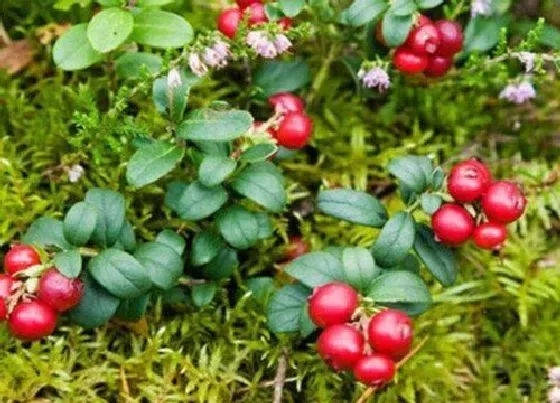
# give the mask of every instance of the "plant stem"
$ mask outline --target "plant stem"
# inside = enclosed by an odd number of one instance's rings
[[[190,287],[194,285],[207,283],[207,280],[203,279],[196,279],[184,278],[180,278],[178,281],[180,285],[182,285]]]
[[[80,255],[87,257],[94,257],[98,255],[99,253],[99,251],[95,249],[86,247],[83,247],[79,248]]]
[[[373,395],[377,389],[376,387],[371,387],[367,389],[366,390],[360,397],[356,403],[365,403],[369,398],[373,396]]]
[[[278,365],[276,375],[274,381],[274,392],[273,403],[282,403],[283,389],[286,380],[287,360],[287,351],[284,351],[278,360]]]

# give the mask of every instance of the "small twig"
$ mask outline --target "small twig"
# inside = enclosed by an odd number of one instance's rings
[[[426,336],[402,359],[396,365],[397,369],[401,367],[403,365],[411,358],[425,345],[429,338]]]
[[[376,391],[378,389],[375,387],[371,387],[367,389],[366,390],[360,397],[356,403],[364,403],[371,398]]]
[[[124,366],[121,366],[120,369],[120,374],[123,390],[124,393],[128,396],[130,396],[130,391],[126,376],[125,370]]]
[[[9,45],[12,41],[4,27],[3,23],[0,20],[0,39],[5,45]]]
[[[287,361],[287,351],[284,351],[278,360],[278,365],[276,375],[274,381],[274,390],[273,403],[282,403],[283,390],[286,379]]]
[[[259,383],[256,387],[259,388],[265,388],[274,387],[275,385],[275,380],[267,380],[269,381],[264,381]],[[252,389],[250,388],[252,387],[245,387],[238,389],[233,393],[239,393],[246,392]],[[285,378],[284,384],[285,383],[289,383],[297,381],[298,377],[291,377],[289,378]]]
[[[207,280],[203,279],[196,279],[183,278],[179,279],[179,285],[190,286],[188,287],[199,284],[203,284],[207,283]]]

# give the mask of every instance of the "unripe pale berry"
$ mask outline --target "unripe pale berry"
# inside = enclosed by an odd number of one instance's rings
[[[7,252],[4,258],[4,269],[6,273],[12,275],[19,271],[24,270],[32,266],[41,264],[41,258],[35,249],[27,245],[15,245]]]
[[[353,373],[356,380],[370,387],[380,387],[388,383],[394,378],[396,370],[395,362],[389,357],[383,354],[373,353],[370,355],[364,356],[357,362],[353,368]]]
[[[317,342],[317,348],[320,355],[335,371],[351,369],[362,356],[364,344],[364,337],[357,329],[347,324],[338,324],[330,326],[323,330]]]
[[[20,340],[25,341],[35,341],[40,339],[53,333],[56,326],[57,315],[53,309],[42,301],[30,301],[21,303],[15,307],[8,320],[8,327],[11,334]]]
[[[424,71],[428,65],[428,56],[425,54],[418,54],[406,47],[402,46],[397,48],[393,56],[393,62],[396,68],[400,71],[406,74],[416,74]]]
[[[76,306],[81,300],[83,292],[83,285],[80,279],[73,279],[64,277],[57,269],[53,268],[43,273],[39,282],[37,294],[39,299],[49,305],[58,312],[65,312]]]
[[[336,324],[342,324],[348,322],[351,318],[359,303],[359,298],[357,293],[353,288],[346,284],[342,283],[331,283],[315,288],[313,294],[309,299],[308,310],[310,317],[315,324],[320,327],[325,327]]]
[[[375,351],[386,355],[394,360],[399,360],[405,356],[410,350],[414,335],[412,322],[409,316],[403,312],[393,309],[388,309],[377,314],[371,318],[368,327],[368,342]]]
[[[241,11],[237,8],[228,8],[220,13],[217,23],[218,25],[218,30],[227,37],[232,38],[236,35],[237,30],[241,21],[242,17]]]
[[[442,56],[451,57],[462,50],[464,38],[461,25],[454,21],[444,20],[440,20],[434,24],[439,34],[441,41],[439,48],[438,46],[437,54]]]
[[[479,248],[486,249],[497,249],[501,247],[507,238],[508,234],[507,229],[504,224],[492,222],[486,222],[481,224],[475,229],[473,233],[472,238],[474,242]]]
[[[487,217],[491,220],[503,223],[510,223],[519,219],[522,215],[525,209],[527,201],[523,193],[517,185],[511,182],[505,181],[499,181],[490,185],[486,193],[482,199],[482,208]]]
[[[296,149],[304,147],[308,142],[311,136],[313,129],[313,122],[308,116],[300,112],[288,112],[282,119],[276,132],[276,137],[278,144],[290,149]]]
[[[476,160],[472,159],[454,165],[448,178],[447,183],[447,189],[455,201],[462,203],[471,203],[480,199],[489,187],[491,182],[491,174],[485,166]]]
[[[309,246],[302,237],[296,236],[292,236],[294,237],[290,237],[288,245],[285,249],[284,256],[285,260],[290,261],[298,258],[306,254],[309,250]]]
[[[475,223],[473,218],[462,206],[455,204],[445,204],[432,215],[432,227],[437,239],[443,243],[450,246],[458,246],[467,241],[471,236],[475,227]]]

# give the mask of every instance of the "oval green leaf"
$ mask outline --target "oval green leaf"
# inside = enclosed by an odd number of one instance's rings
[[[134,28],[130,37],[131,40],[145,45],[164,48],[170,48],[181,47],[191,42],[194,35],[191,25],[182,17],[173,13],[156,10],[146,10],[134,16]]]
[[[182,122],[177,129],[177,136],[190,140],[197,141],[212,141],[221,142],[233,140],[241,136],[248,131],[253,123],[253,118],[247,111],[235,110],[227,110],[201,109],[192,112],[187,119]]]
[[[66,215],[63,225],[64,236],[71,244],[78,246],[83,246],[89,241],[96,227],[97,219],[97,213],[95,208],[91,205],[85,202],[79,202],[72,206]]]
[[[129,161],[126,174],[128,182],[138,187],[152,183],[166,174],[172,171],[176,164],[183,158],[184,152],[183,148],[171,143],[163,141],[156,141],[137,150]]]
[[[72,27],[57,40],[53,48],[53,60],[58,67],[64,70],[78,70],[86,68],[95,63],[103,60],[103,54],[94,50],[89,41],[87,35],[88,24],[80,24]]]
[[[414,245],[415,226],[414,221],[409,213],[403,212],[399,212],[386,223],[372,248],[372,253],[377,263],[383,267],[392,267],[397,265],[407,256],[409,251]]]
[[[378,228],[382,227],[388,218],[386,209],[380,201],[374,197],[364,192],[345,189],[335,189],[331,190],[321,191],[318,197],[318,208],[324,213],[333,217],[358,224]]]
[[[298,258],[291,262],[285,270],[287,274],[297,279],[306,286],[313,288],[337,281],[345,282],[345,274],[342,262],[331,254],[326,252],[312,252]]]
[[[228,157],[225,157],[210,155],[204,157],[199,168],[199,179],[205,186],[214,186],[223,182],[235,169],[237,165],[236,161]]]
[[[261,162],[247,167],[237,176],[231,185],[234,190],[260,205],[266,209],[273,212],[281,212],[284,208],[287,198],[286,192],[284,188],[284,178],[275,166],[270,162]]]
[[[435,240],[435,235],[431,229],[425,225],[421,224],[416,227],[416,236],[414,244],[414,249],[432,275],[444,286],[451,286],[455,281],[458,273],[458,269],[453,251]]]
[[[88,26],[87,32],[87,36],[93,48],[102,53],[106,53],[115,49],[123,43],[124,43],[132,31],[134,24],[134,19],[131,13],[116,7],[112,7],[103,10],[93,16]]]
[[[222,236],[229,244],[238,249],[246,249],[256,244],[259,239],[259,222],[255,214],[241,206],[232,206],[221,212],[218,218],[217,223],[218,228]]]
[[[176,285],[177,279],[183,274],[183,260],[179,254],[174,251],[171,247],[159,242],[146,242],[138,247],[134,253],[134,256],[139,263],[146,268],[151,281],[158,287],[162,289],[169,289]]]

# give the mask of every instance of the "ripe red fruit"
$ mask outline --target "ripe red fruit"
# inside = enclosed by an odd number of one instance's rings
[[[425,54],[418,54],[406,47],[400,46],[396,50],[393,56],[393,61],[397,69],[402,72],[406,74],[414,74],[419,73],[425,70],[428,65],[428,56]]]
[[[482,199],[482,208],[487,217],[491,220],[503,223],[510,223],[520,218],[525,209],[527,201],[524,195],[518,186],[512,182],[504,181],[500,181],[491,184],[486,193]]]
[[[305,108],[305,105],[302,99],[288,92],[280,92],[268,98],[269,105],[274,108],[276,112],[282,113],[291,112],[303,112]]]
[[[252,3],[243,11],[249,14],[248,22],[249,26],[251,26],[259,24],[268,22],[268,17],[266,16],[265,7],[262,3]]]
[[[37,293],[38,298],[59,312],[64,312],[76,306],[81,300],[83,292],[83,285],[80,279],[71,279],[63,276],[57,269],[53,268],[44,272],[40,280]]]
[[[288,17],[282,17],[284,18],[280,18],[277,22],[280,27],[284,30],[288,30],[293,24],[292,19]]]
[[[421,54],[427,53],[430,54],[434,54],[440,45],[441,39],[438,31],[434,25],[430,23],[426,23],[415,28],[409,33],[406,44],[414,53]]]
[[[10,275],[0,274],[0,321],[6,320],[8,313],[6,303],[6,299],[11,293],[14,282],[13,278]]]
[[[393,360],[389,357],[385,355],[376,353],[372,353],[371,355],[363,356],[356,364],[353,369],[353,372],[355,379],[364,384],[371,387],[380,387],[391,381],[394,377],[396,370],[396,366]]]
[[[262,1],[260,0],[236,0],[236,2],[241,10],[243,10],[251,5],[251,4],[258,3],[262,4]]]
[[[309,251],[309,245],[301,237],[297,236],[292,236],[294,237],[290,237],[289,242],[285,250],[284,256],[286,261],[290,261],[298,258],[305,254]]]
[[[503,224],[499,223],[490,222],[486,222],[481,224],[477,227],[473,233],[472,237],[474,242],[479,248],[486,249],[499,249],[507,238],[508,234],[507,229]]]
[[[276,132],[276,137],[278,144],[290,149],[298,149],[304,147],[308,142],[311,136],[313,129],[313,122],[308,116],[300,112],[288,112],[281,121]]]
[[[485,165],[474,159],[471,159],[454,165],[448,178],[447,183],[447,189],[456,202],[465,203],[471,203],[480,199],[487,190],[490,185],[492,177],[488,169]]]
[[[11,333],[17,338],[24,341],[35,341],[53,333],[55,329],[56,325],[57,316],[54,310],[43,302],[39,301],[28,301],[20,304],[15,307],[8,320],[8,327]]]
[[[372,317],[368,327],[368,340],[374,351],[385,354],[394,360],[399,360],[405,356],[410,350],[413,338],[413,325],[409,316],[402,312],[394,309],[388,309]]]
[[[454,21],[446,20],[440,20],[434,24],[439,34],[441,41],[440,45],[437,51],[437,54],[442,56],[451,57],[462,50],[464,38],[461,25]]]
[[[221,12],[217,20],[218,30],[223,34],[232,39],[236,34],[238,28],[241,21],[242,17],[241,11],[237,8],[228,8]]]
[[[432,227],[437,239],[443,243],[450,246],[457,246],[467,241],[473,233],[475,226],[474,218],[461,206],[456,204],[445,204],[432,215]]]
[[[34,248],[26,245],[16,245],[11,248],[6,254],[4,258],[4,268],[5,272],[11,275],[15,274],[16,272],[24,270],[32,266],[41,264],[41,260],[39,255]]]
[[[429,24],[433,24],[432,20],[428,17],[420,14],[417,19],[415,25],[416,27],[420,27]]]
[[[451,68],[453,65],[453,59],[449,57],[445,57],[436,55],[430,58],[426,69],[423,73],[428,77],[436,78],[444,76]]]
[[[357,292],[351,287],[343,283],[332,283],[315,288],[313,294],[309,299],[308,308],[309,315],[312,320],[317,326],[322,327],[349,322],[354,312],[358,306],[359,300]]]
[[[317,343],[317,348],[320,355],[335,371],[351,369],[362,356],[364,344],[364,336],[355,328],[346,324],[338,324],[326,328],[319,337]]]

